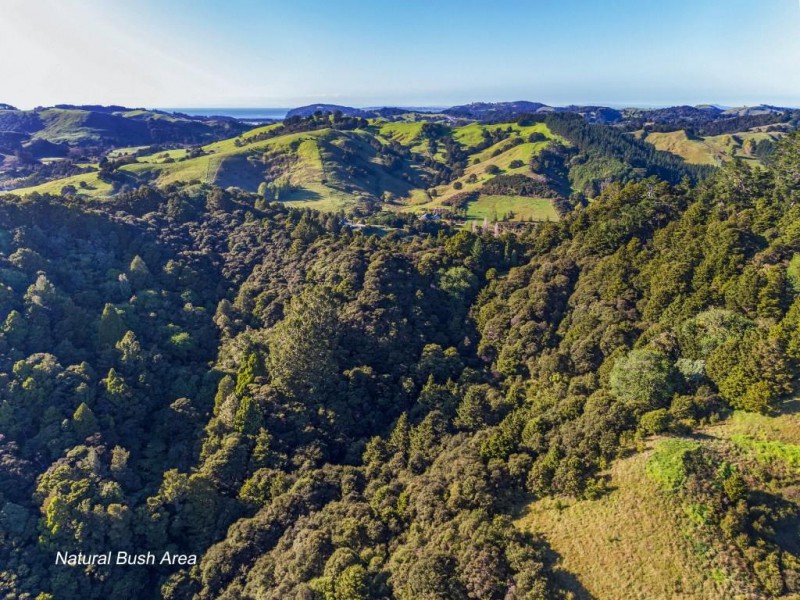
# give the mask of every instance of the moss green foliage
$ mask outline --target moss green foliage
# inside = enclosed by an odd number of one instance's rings
[[[670,357],[663,353],[649,349],[637,349],[616,361],[610,374],[609,383],[611,391],[622,401],[636,410],[643,412],[661,408],[669,402],[675,389],[677,377]]]
[[[668,491],[673,491],[679,489],[687,477],[686,462],[686,455],[699,447],[699,443],[688,440],[670,439],[658,443],[655,450],[647,462],[646,469],[647,475]]]
[[[775,440],[764,440],[754,439],[745,435],[737,435],[732,437],[734,442],[746,450],[753,452],[760,461],[771,463],[781,463],[790,469],[800,469],[800,445],[787,443]]]

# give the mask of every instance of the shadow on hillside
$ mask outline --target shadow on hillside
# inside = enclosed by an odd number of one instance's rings
[[[234,156],[222,160],[214,177],[213,183],[221,188],[236,187],[251,192],[256,192],[261,184],[264,180],[263,170],[252,163],[244,156]]]
[[[680,436],[674,436],[679,437],[686,439],[697,441],[708,441],[716,439],[718,437],[703,431],[695,430]]]
[[[778,406],[778,414],[796,414],[800,413],[800,399],[796,398],[793,398],[784,402]]]
[[[574,600],[594,600],[595,598],[584,586],[575,574],[560,567],[562,557],[549,544],[545,537],[537,532],[523,529],[528,535],[532,536],[531,541],[539,553],[547,571],[551,572],[553,581],[558,588],[571,593]],[[512,519],[516,520],[524,517],[530,511],[530,503],[536,499],[532,494],[524,494],[520,501],[509,507],[508,511]]]
[[[294,190],[284,198],[281,200],[288,201],[314,201],[322,199],[322,196],[317,192],[304,188],[298,188]]]
[[[758,490],[751,492],[751,499],[756,506],[762,505],[771,507],[774,514],[779,515],[779,520],[775,521],[772,528],[774,533],[771,537],[775,543],[784,550],[796,555],[800,555],[800,541],[797,534],[800,529],[800,519],[795,502],[792,502],[792,496],[799,495],[796,487],[787,491],[788,498],[783,495]]]
[[[544,562],[548,569],[552,571],[555,582],[558,587],[563,590],[571,593],[574,600],[594,600],[595,598],[583,585],[579,579],[575,574],[557,566],[561,560],[561,556],[550,547],[543,542],[540,550],[542,551]]]

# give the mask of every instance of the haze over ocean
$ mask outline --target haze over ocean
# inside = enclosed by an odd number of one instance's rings
[[[175,107],[165,107],[160,109],[165,111],[185,114],[193,116],[223,116],[246,120],[284,119],[290,108],[265,108],[251,107],[253,108],[229,107],[193,108]]]

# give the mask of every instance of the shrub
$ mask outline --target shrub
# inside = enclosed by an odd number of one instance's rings
[[[621,400],[637,411],[645,412],[666,406],[674,393],[678,377],[671,360],[661,352],[649,348],[632,350],[627,356],[616,361],[610,375],[610,383],[611,391]]]
[[[668,429],[670,422],[670,416],[667,410],[663,408],[643,413],[639,423],[639,427],[642,432],[649,435],[661,433]]]

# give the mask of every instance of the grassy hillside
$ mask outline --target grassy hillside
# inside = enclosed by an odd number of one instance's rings
[[[646,476],[645,467],[653,452],[652,444],[648,451],[615,463],[609,474],[612,491],[601,499],[579,501],[548,498],[531,504],[517,523],[520,528],[543,534],[560,559],[558,564],[564,582],[569,586],[570,573],[580,584],[572,584],[573,590],[580,595],[581,586],[597,599],[628,598],[654,599],[681,598],[725,598],[724,588],[690,540],[697,536],[696,528],[672,498],[661,493],[657,485]]]
[[[405,122],[400,121],[396,122],[388,122],[379,125],[378,131],[379,135],[388,140],[391,140],[405,146],[411,146],[420,140],[423,122],[422,121],[410,122]]]
[[[294,134],[238,146],[234,145],[234,139],[225,140],[202,147],[202,155],[190,158],[186,149],[178,149],[139,157],[135,163],[121,166],[117,171],[123,180],[128,180],[131,184],[150,183],[161,186],[176,183],[204,182],[234,185],[254,192],[263,177],[253,180],[252,173],[256,168],[245,159],[255,152],[271,152],[280,155],[291,154],[297,161],[292,173],[298,184],[311,181],[318,183],[322,178],[322,169],[310,146],[325,131],[316,131],[302,134]],[[102,185],[97,173],[92,173],[19,190],[20,194],[41,193],[56,193],[66,184],[78,185],[82,180],[89,184],[87,195],[95,197],[111,192],[111,185]],[[261,132],[270,128],[260,128],[255,132]]]
[[[142,155],[142,147],[134,145],[115,150],[107,156],[114,161],[113,173],[87,172],[17,190],[21,193],[58,193],[66,186],[74,186],[78,195],[96,199],[144,184],[161,185],[203,183],[264,193],[267,200],[277,200],[330,212],[347,209],[371,212],[382,207],[401,212],[443,211],[469,225],[470,221],[497,218],[513,221],[557,220],[572,193],[594,194],[609,182],[634,178],[683,166],[671,154],[654,152],[651,147],[612,131],[551,116],[552,123],[537,119],[491,124],[471,123],[454,126],[443,121],[419,120],[416,115],[390,122],[383,118],[336,121],[333,116],[320,115],[252,129],[238,136],[191,148],[168,149]],[[55,137],[57,128],[86,136],[78,114],[59,109],[58,118],[43,130]],[[515,186],[498,190],[490,185],[497,176],[516,177]],[[126,112],[128,123],[148,116],[140,111]],[[535,160],[553,145],[560,149],[544,161]],[[564,135],[553,134],[554,123]],[[467,201],[457,199],[464,194],[472,194]]]
[[[742,572],[735,552],[724,542],[718,529],[704,521],[704,505],[685,502],[677,492],[686,478],[684,456],[695,449],[711,449],[724,456],[742,473],[755,494],[772,493],[796,503],[800,497],[797,484],[800,479],[800,405],[794,401],[781,416],[767,416],[737,411],[726,421],[706,428],[691,438],[657,437],[648,441],[644,451],[616,462],[608,472],[609,492],[596,500],[541,499],[525,506],[517,522],[519,528],[543,534],[557,555],[561,579],[581,597],[610,598],[697,598],[720,599],[735,597],[750,592],[747,574]],[[798,540],[785,539],[782,543],[796,548]],[[766,477],[769,472],[785,473],[787,477]]]
[[[278,199],[294,205],[310,206],[325,211],[334,211],[354,205],[360,197],[380,198],[387,192],[398,201],[400,211],[406,205],[422,211],[443,206],[441,202],[457,191],[452,184],[435,187],[436,200],[432,201],[425,188],[417,187],[430,170],[419,164],[427,158],[442,162],[445,158],[441,150],[431,155],[422,134],[422,122],[377,122],[366,130],[345,132],[327,128],[268,137],[276,125],[257,128],[240,137],[215,142],[202,147],[200,155],[191,157],[188,149],[178,149],[141,156],[117,169],[118,182],[115,186],[100,179],[98,173],[88,173],[18,190],[20,194],[41,193],[59,193],[64,186],[72,185],[88,197],[101,198],[124,185],[133,186],[149,183],[161,186],[177,183],[202,182],[226,187],[232,186],[255,192],[264,181],[275,181],[286,186]],[[545,140],[554,138],[543,124],[527,127],[506,123],[501,129],[512,129],[507,137],[487,147],[481,147],[482,132],[499,130],[501,126],[486,127],[475,124],[453,129],[452,136],[467,148],[469,165],[457,180],[465,190],[475,190],[499,173],[528,173],[530,158],[546,145],[547,141],[525,142],[533,133],[540,133]],[[514,219],[535,220],[556,218],[548,200],[505,197],[498,207],[496,199],[481,200],[469,211],[469,218],[481,219],[496,212],[503,214],[514,212]],[[402,146],[410,156],[399,171],[385,168],[375,148],[377,140],[379,145],[393,143]],[[130,155],[136,148],[115,150],[114,158]],[[494,165],[500,170],[491,175],[486,170]],[[523,166],[510,166],[515,160]]]
[[[689,137],[684,130],[664,133],[654,132],[647,135],[646,141],[660,150],[666,151],[679,156],[689,163],[693,164],[718,166],[725,162],[738,158],[752,165],[762,164],[760,160],[754,153],[754,145],[764,140],[777,141],[783,134],[776,132],[750,131],[746,132],[703,137]]]
[[[554,207],[551,200],[542,198],[532,198],[516,196],[488,195],[483,195],[477,201],[470,203],[467,214],[467,223],[482,222],[485,218],[490,222],[498,220],[521,221],[557,221],[559,217]]]
[[[51,182],[59,182],[39,189],[58,192],[66,185],[78,185],[82,182],[89,187],[82,189],[88,195],[106,195],[112,185],[94,185],[87,166],[105,159],[116,161],[122,158],[129,159],[143,153],[190,147],[236,136],[250,127],[246,124],[227,119],[211,119],[144,110],[131,110],[120,107],[82,106],[61,106],[27,111],[15,110],[0,110],[0,189],[7,190],[35,188]],[[137,180],[130,177],[127,183],[135,185]]]
[[[531,125],[523,126],[515,122],[486,125],[475,123],[455,128],[453,136],[459,143],[469,148],[473,148],[479,144],[483,139],[483,131],[496,132],[501,130],[526,138],[535,133],[539,133],[551,138],[555,137],[544,123],[536,123]]]
[[[721,163],[723,159],[711,145],[700,139],[689,139],[684,131],[678,131],[676,132],[661,133],[659,132],[651,133],[645,138],[647,142],[652,144],[660,150],[668,151],[681,157],[688,162],[695,164],[715,165]]]
[[[552,134],[544,122],[522,127],[516,123],[507,123],[492,125],[473,124],[453,128],[452,138],[466,149],[468,155],[463,173],[447,184],[433,187],[430,197],[420,193],[411,198],[412,211],[420,212],[447,207],[453,197],[466,192],[479,192],[483,185],[500,175],[515,174],[533,176],[530,165],[531,159],[542,151],[553,140],[564,141]],[[512,221],[537,221],[558,220],[558,215],[550,199],[519,196],[487,194],[469,203],[466,214],[468,226],[474,221],[492,220],[506,216]],[[485,132],[504,132],[508,136],[486,147]],[[541,136],[540,141],[530,142],[531,136]]]
[[[37,109],[30,111],[3,111],[0,126],[1,131],[19,132],[30,136],[30,140],[42,140],[56,144],[79,146],[107,145],[111,147],[119,147],[166,142],[187,143],[200,143],[236,134],[247,127],[234,121],[217,121],[143,110],[107,110],[100,107],[54,107]]]

